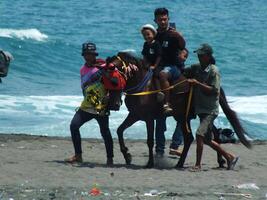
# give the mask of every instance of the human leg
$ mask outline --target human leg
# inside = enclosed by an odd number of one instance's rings
[[[113,164],[113,141],[109,127],[109,117],[107,115],[103,116],[98,116],[100,115],[96,116],[96,119],[99,125],[101,134],[105,144],[107,159],[107,163],[108,165]]]
[[[172,139],[170,146],[170,148],[174,149],[178,149],[181,144],[182,144],[183,140],[183,135],[181,125],[179,122],[177,122],[175,130],[173,134]]]
[[[166,118],[167,117],[163,116],[156,119],[156,129],[155,133],[156,143],[156,148],[155,146],[156,152],[157,154],[162,155],[164,154],[165,145],[165,141],[166,141],[164,133],[165,133],[166,129]]]
[[[92,119],[93,118],[91,114],[85,112],[80,109],[75,113],[75,114],[71,122],[70,127],[71,135],[74,148],[75,154],[74,156],[68,159],[65,160],[68,162],[82,162],[82,155],[81,138],[79,128],[86,122]]]
[[[213,122],[216,117],[216,115],[201,114],[199,115],[200,121],[200,123],[198,128],[196,132],[196,142],[197,146],[196,151],[196,160],[195,167],[199,169],[201,169],[202,152],[203,152],[204,138],[206,143],[212,140],[212,128]]]
[[[179,122],[177,122],[175,130],[173,134],[172,139],[170,146],[170,150],[169,154],[172,155],[176,155],[180,156],[181,154],[180,150],[179,152],[178,149],[181,144],[182,144],[183,140],[183,134],[181,126],[181,123]]]
[[[164,90],[164,89],[171,87],[170,86],[170,84],[168,80],[170,75],[169,74],[169,73],[166,68],[166,70],[162,70],[159,75],[161,89],[163,89],[164,91],[163,92],[165,96],[165,101],[163,106],[163,110],[164,114],[168,115],[171,114],[172,110],[172,107],[171,109],[169,101],[170,95],[169,90]]]

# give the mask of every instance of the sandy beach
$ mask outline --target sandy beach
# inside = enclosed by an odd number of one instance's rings
[[[250,194],[252,199],[266,199],[267,191],[267,175],[266,171],[267,167],[267,142],[254,142],[254,148],[250,151],[240,144],[227,144],[223,145],[226,149],[241,157],[233,171],[229,171],[225,169],[218,169],[216,161],[216,153],[206,146],[204,147],[203,166],[202,172],[190,172],[189,167],[193,166],[195,159],[195,143],[191,147],[184,170],[177,170],[174,167],[178,159],[174,157],[169,157],[167,148],[164,158],[155,158],[155,168],[149,169],[144,168],[148,158],[148,149],[144,140],[126,140],[126,145],[128,146],[133,157],[132,166],[126,166],[122,155],[119,149],[118,140],[114,141],[114,167],[106,167],[105,149],[102,140],[90,139],[83,139],[83,155],[84,163],[72,165],[64,163],[64,159],[73,154],[73,146],[70,138],[61,138],[20,135],[0,134],[0,199],[76,199],[173,199],[247,199],[241,194]],[[94,196],[89,194],[91,190],[95,186],[101,191],[100,195]],[[228,193],[223,196],[216,193]],[[244,186],[249,188],[244,190]]]

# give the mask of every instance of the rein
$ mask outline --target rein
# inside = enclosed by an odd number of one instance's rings
[[[170,86],[170,87],[164,89],[160,89],[151,91],[147,91],[135,93],[129,94],[130,93],[125,93],[125,95],[140,96],[145,95],[149,95],[164,91],[166,91],[172,89],[181,84],[185,82],[186,80],[187,79],[183,80],[175,84]]]

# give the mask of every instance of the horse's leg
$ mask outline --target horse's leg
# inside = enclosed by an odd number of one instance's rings
[[[154,120],[152,119],[151,119],[144,121],[146,122],[147,132],[147,143],[149,150],[149,158],[148,162],[146,166],[146,168],[150,168],[154,167],[154,159],[153,154],[154,138]]]
[[[193,142],[194,138],[192,134],[190,123],[190,121],[187,122],[183,120],[181,124],[183,133],[184,141],[184,147],[182,153],[178,162],[176,166],[176,168],[183,168],[184,164],[186,158],[190,147],[192,142]],[[187,123],[188,125],[188,130],[187,127]]]
[[[132,160],[132,156],[131,155],[128,151],[128,149],[125,145],[123,135],[124,130],[125,130],[129,127],[133,125],[134,123],[138,121],[137,116],[136,118],[133,114],[129,113],[128,115],[121,125],[118,127],[117,132],[118,137],[120,146],[120,149],[123,155],[127,165],[130,165]]]

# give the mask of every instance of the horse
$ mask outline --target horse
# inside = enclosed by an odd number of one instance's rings
[[[126,80],[126,86],[123,91],[126,93],[125,100],[125,104],[129,112],[127,116],[120,126],[118,127],[117,132],[120,148],[127,165],[131,165],[132,158],[128,148],[125,144],[123,136],[124,131],[138,121],[145,121],[147,132],[147,143],[149,151],[149,157],[145,168],[150,168],[154,167],[153,147],[154,145],[154,120],[162,115],[162,103],[157,101],[157,93],[160,91],[155,88],[152,77],[153,72],[145,66],[143,60],[132,55],[126,52],[120,52],[115,56],[107,58],[107,63],[111,63],[119,70]],[[184,148],[176,166],[176,168],[183,168],[190,146],[194,139],[189,121],[193,118],[192,111],[192,89],[184,76],[182,74],[179,79],[175,81],[171,87],[166,89],[171,89],[171,95],[170,102],[173,109],[172,115],[177,122],[181,123],[184,140]],[[240,140],[247,148],[251,148],[251,144],[245,136],[246,132],[242,126],[236,114],[229,106],[224,93],[221,88],[220,103],[221,107],[234,130]]]

